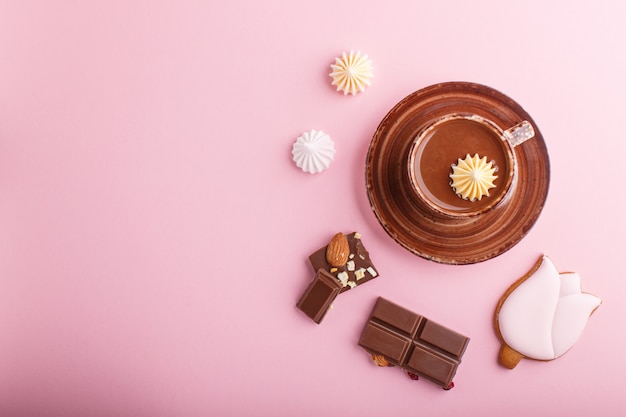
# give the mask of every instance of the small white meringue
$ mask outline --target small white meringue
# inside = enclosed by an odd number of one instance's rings
[[[335,151],[334,144],[330,136],[320,130],[310,130],[302,134],[293,145],[292,151],[293,159],[298,167],[304,171],[313,174],[321,172],[327,169],[330,165],[334,158]]]
[[[331,64],[332,71],[329,75],[333,80],[331,85],[337,85],[337,91],[343,91],[344,95],[350,94],[354,95],[358,92],[364,92],[366,86],[371,86],[370,80],[373,76],[373,70],[372,61],[368,59],[368,55],[363,55],[359,52],[350,51],[350,53],[343,52],[342,57],[335,57],[335,64]]]

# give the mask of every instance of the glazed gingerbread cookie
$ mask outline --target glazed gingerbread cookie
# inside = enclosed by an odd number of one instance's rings
[[[559,273],[553,263],[547,256],[543,255],[528,273],[514,283],[504,294],[497,305],[495,316],[495,327],[502,344],[499,356],[500,365],[512,370],[522,358],[546,361],[556,359],[568,351],[578,340],[590,316],[601,303],[600,299],[593,295],[581,292],[580,278],[577,273]]]

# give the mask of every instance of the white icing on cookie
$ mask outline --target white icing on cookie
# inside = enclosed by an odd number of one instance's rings
[[[601,300],[593,295],[580,292],[580,278],[577,273],[560,274],[561,282],[561,291],[553,322],[552,334],[553,344],[555,352],[555,358],[560,356],[567,352],[576,342],[580,337],[590,315],[600,304]]]
[[[498,316],[498,324],[501,336],[506,344],[526,357],[541,360],[552,360],[567,352],[579,338],[591,313],[600,305],[601,300],[591,294],[581,293],[579,274],[571,273],[559,274],[551,260],[544,256],[538,269],[509,294],[501,306]]]

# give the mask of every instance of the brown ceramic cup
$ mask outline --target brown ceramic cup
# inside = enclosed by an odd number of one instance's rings
[[[503,129],[492,121],[477,114],[450,114],[440,117],[420,130],[411,146],[407,167],[412,188],[421,203],[430,211],[451,218],[465,218],[480,215],[505,202],[515,189],[517,165],[514,148],[534,136],[533,127],[528,121]],[[450,176],[452,165],[469,155],[473,157],[476,153],[480,158],[485,157],[496,166],[494,187],[489,190],[489,194],[473,201],[461,198],[452,188]]]

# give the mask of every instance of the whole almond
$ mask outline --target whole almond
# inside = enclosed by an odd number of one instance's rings
[[[344,265],[348,260],[350,250],[348,241],[346,237],[343,233],[336,233],[331,240],[327,246],[326,251],[326,259],[329,264],[334,267],[339,267]]]

